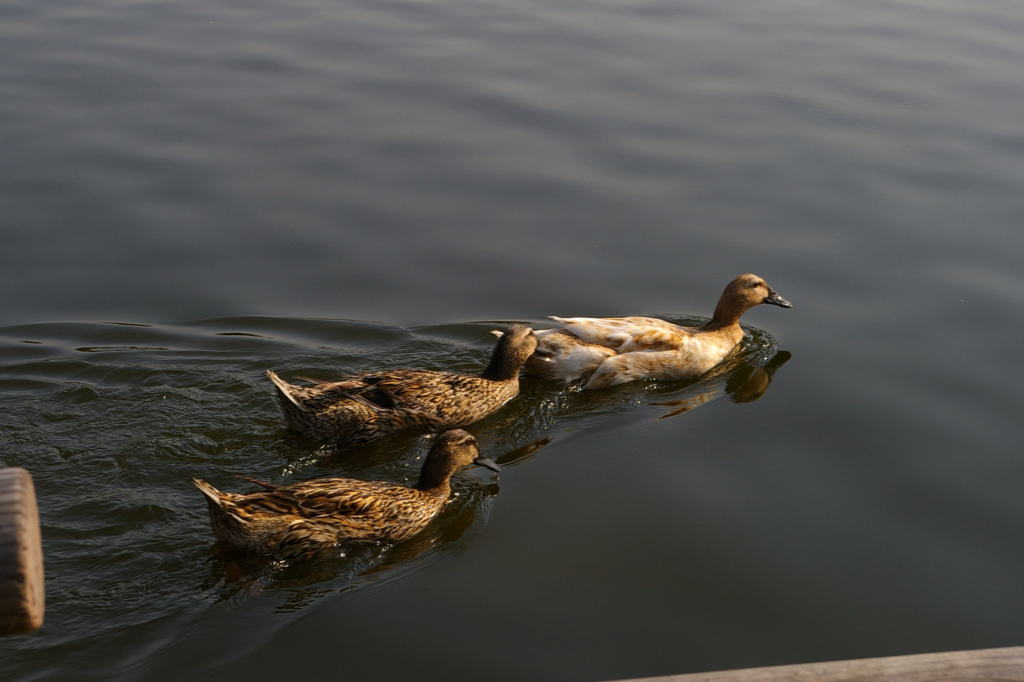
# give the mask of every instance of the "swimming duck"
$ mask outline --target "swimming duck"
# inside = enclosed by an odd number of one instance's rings
[[[522,325],[510,325],[500,338],[488,365],[479,376],[445,372],[407,369],[364,374],[357,377],[331,382],[312,381],[318,385],[308,388],[288,384],[271,371],[266,373],[276,386],[278,399],[289,426],[312,439],[330,439],[334,445],[344,448],[358,447],[375,440],[392,431],[411,428],[444,429],[468,425],[493,413],[518,393],[520,369],[536,348],[537,340],[532,328]]]
[[[474,463],[499,472],[495,463],[481,455],[474,436],[456,428],[442,433],[426,456],[417,485],[412,487],[386,482],[336,478],[324,478],[282,486],[244,477],[239,477],[261,486],[262,490],[248,494],[223,493],[201,479],[192,480],[206,497],[214,534],[228,545],[280,559],[305,558],[344,541],[401,541],[420,533],[441,510],[450,495],[450,478],[459,469]]]
[[[738,321],[746,310],[762,303],[791,308],[791,304],[779,295],[759,276],[745,273],[731,281],[725,289],[709,322],[696,328],[678,326],[662,320],[643,317],[601,318],[550,318],[561,324],[560,328],[536,331],[538,347],[526,364],[528,370],[560,383],[580,385],[584,389],[598,389],[646,378],[677,380],[699,376],[719,363],[731,353],[745,335]]]

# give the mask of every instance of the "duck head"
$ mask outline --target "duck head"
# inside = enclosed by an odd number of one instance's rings
[[[504,381],[517,377],[520,370],[526,361],[537,348],[537,340],[533,330],[529,326],[518,324],[511,324],[501,335],[493,352],[491,360],[488,366],[481,375],[482,378],[498,381]]]
[[[737,277],[727,285],[716,307],[712,323],[716,326],[725,326],[736,324],[743,313],[750,308],[762,304],[771,304],[786,308],[791,308],[792,304],[782,297],[766,283],[764,279],[754,274],[747,273]]]
[[[481,455],[475,439],[472,435],[462,429],[454,429],[443,432],[437,439],[426,456],[419,481],[415,488],[422,490],[430,490],[445,485],[453,474],[463,467],[475,464],[497,472],[501,469],[491,460]]]

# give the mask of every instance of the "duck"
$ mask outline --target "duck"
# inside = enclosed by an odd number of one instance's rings
[[[536,330],[537,348],[525,364],[527,370],[548,379],[567,385],[576,385],[586,390],[606,388],[641,379],[681,380],[700,376],[727,358],[745,336],[739,321],[744,312],[757,305],[766,304],[789,308],[793,305],[782,297],[759,276],[748,273],[736,277],[725,287],[710,321],[699,327],[686,327],[649,317],[577,318],[550,317],[560,325],[556,329]]]
[[[247,494],[223,492],[201,479],[194,477],[193,482],[206,497],[213,533],[228,546],[281,560],[304,559],[344,542],[398,542],[411,538],[424,529],[441,511],[450,496],[450,478],[461,468],[474,464],[499,472],[499,466],[481,454],[475,438],[463,429],[452,429],[444,432],[438,437],[425,458],[418,482],[412,487],[390,482],[337,478],[323,478],[286,485],[278,485],[242,476],[238,477],[262,487],[258,491]]]
[[[495,347],[488,366],[478,376],[440,371],[405,369],[363,374],[356,377],[327,382],[310,379],[316,386],[302,387],[287,383],[271,370],[266,373],[276,388],[277,397],[289,427],[309,438],[330,441],[333,446],[341,449],[360,447],[397,430],[416,428],[439,430],[466,426],[493,413],[518,394],[520,370],[537,347],[537,337],[529,326],[514,323],[505,330]]]

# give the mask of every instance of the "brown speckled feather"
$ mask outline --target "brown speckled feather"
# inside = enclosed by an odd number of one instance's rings
[[[267,373],[276,386],[280,404],[289,426],[310,438],[331,440],[334,445],[344,448],[359,447],[395,430],[414,428],[441,429],[468,425],[494,412],[519,392],[518,376],[520,368],[536,347],[536,339],[531,328],[512,324],[498,342],[489,365],[479,376],[414,369],[370,373],[333,382],[320,382],[314,387],[301,387],[288,384],[271,371]]]
[[[493,468],[493,463],[481,458],[473,437],[464,431],[451,429],[440,436],[425,460],[420,480],[414,488],[391,483],[338,478],[327,478],[281,486],[254,481],[265,489],[249,494],[222,493],[200,479],[192,479],[206,497],[215,534],[226,543],[236,547],[284,559],[305,557],[344,541],[401,541],[411,537],[422,530],[442,509],[450,492],[449,479],[455,471],[474,462]]]

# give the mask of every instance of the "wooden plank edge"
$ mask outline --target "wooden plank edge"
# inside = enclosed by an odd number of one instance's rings
[[[866,682],[930,682],[939,680],[953,682],[988,680],[1024,681],[1024,646],[980,650],[947,652],[766,667],[621,680],[615,682]]]
[[[0,468],[0,636],[24,634],[38,629],[43,623],[45,607],[45,593],[42,548],[37,503],[31,475],[24,468]]]

